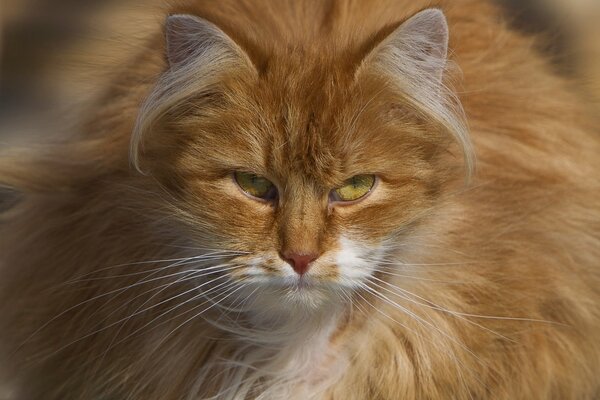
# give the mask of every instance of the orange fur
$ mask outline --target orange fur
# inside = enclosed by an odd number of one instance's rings
[[[35,158],[5,153],[0,158],[0,181],[25,193],[23,201],[2,218],[0,241],[0,352],[5,380],[15,387],[15,399],[147,399],[258,398],[329,399],[596,399],[600,394],[600,175],[598,126],[567,78],[557,75],[532,45],[534,40],[509,30],[494,7],[483,1],[224,1],[184,1],[166,11],[198,15],[220,27],[249,59],[227,65],[209,87],[205,82],[186,82],[198,91],[159,114],[144,129],[134,150],[141,173],[130,166],[130,141],[140,107],[168,66],[159,25],[153,40],[124,67],[72,143],[53,145]],[[464,185],[469,143],[456,143],[445,120],[433,117],[368,61],[380,43],[414,14],[428,7],[440,7],[449,19],[451,59],[463,72],[448,71],[443,81],[453,83],[470,128],[478,169],[471,183]],[[263,279],[283,279],[285,270],[278,254],[288,248],[321,254],[310,271],[316,287],[307,289],[252,283],[251,268],[262,268]],[[330,207],[326,194],[353,174],[376,173],[381,182],[369,197],[353,206]],[[261,204],[241,194],[230,177],[237,168],[267,176],[281,191],[278,205]],[[375,268],[368,286],[345,287],[337,254],[363,247],[372,252],[362,269]],[[218,250],[229,251],[191,265],[210,274],[199,280],[184,280],[188,266],[176,260]],[[209,293],[214,302],[225,298],[244,312],[230,312],[194,296],[198,289]]]

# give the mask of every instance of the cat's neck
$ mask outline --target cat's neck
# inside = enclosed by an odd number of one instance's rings
[[[247,313],[229,324],[223,322],[219,326],[231,340],[222,341],[214,350],[204,368],[196,377],[197,392],[203,395],[209,393],[223,399],[233,399],[244,398],[259,388],[264,398],[311,399],[318,393],[323,393],[340,377],[348,363],[348,357],[339,348],[337,339],[349,319],[349,309],[340,303],[330,303],[325,307],[309,308],[305,307],[291,308],[259,308]]]
[[[237,337],[246,344],[239,348],[246,349],[240,352],[234,357],[238,366],[237,373],[243,376],[243,383],[233,391],[238,394],[247,392],[254,382],[269,381],[267,392],[262,394],[268,398],[308,399],[318,393],[326,391],[345,369],[348,363],[348,358],[336,345],[336,339],[348,319],[347,309],[339,305],[303,313],[300,318],[292,313],[268,313],[268,319],[265,314],[257,313],[249,317],[253,328]]]
[[[287,308],[271,308],[269,312],[255,311],[248,312],[248,320],[250,331],[255,330],[258,337],[249,339],[257,339],[259,343],[267,345],[278,345],[282,347],[310,347],[322,342],[332,336],[338,329],[341,322],[345,320],[349,311],[346,305],[339,303],[331,303],[326,306],[310,309],[305,307]]]

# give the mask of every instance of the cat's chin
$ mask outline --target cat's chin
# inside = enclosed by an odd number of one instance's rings
[[[270,278],[254,282],[250,284],[247,290],[252,293],[252,304],[267,308],[287,311],[294,310],[314,311],[339,306],[342,298],[339,293],[339,285],[332,282],[325,282],[321,280],[310,277],[288,277],[284,278]]]

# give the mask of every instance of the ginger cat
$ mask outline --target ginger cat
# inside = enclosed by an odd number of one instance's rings
[[[189,0],[166,7],[164,25],[139,27],[156,35],[126,61],[101,100],[91,109],[77,137],[47,146],[35,153],[8,149],[0,153],[0,182],[23,193],[22,200],[0,219],[0,371],[15,400],[84,399],[187,400],[210,399],[378,400],[443,399],[597,399],[600,394],[600,151],[598,124],[567,78],[558,75],[532,45],[535,39],[510,30],[494,6],[486,1],[355,1]]]

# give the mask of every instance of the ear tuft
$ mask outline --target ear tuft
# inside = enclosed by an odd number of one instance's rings
[[[444,85],[443,77],[447,67],[449,31],[445,16],[440,9],[427,9],[416,14],[398,27],[370,52],[363,60],[356,73],[358,76],[365,70],[373,71],[386,77],[389,82],[405,95],[404,100],[418,109],[454,136],[463,150],[468,180],[474,168],[474,157],[463,110],[457,97]]]
[[[204,54],[208,52],[220,53],[223,55],[239,55],[243,53],[235,43],[220,29],[212,23],[199,17],[185,14],[177,14],[168,17],[165,26],[167,57],[171,67],[175,67],[188,64],[199,58]]]
[[[428,9],[417,14],[403,24],[397,33],[395,39],[398,40],[398,44],[405,47],[406,54],[419,64],[419,66],[430,73],[432,78],[441,81],[447,58],[449,34],[447,22],[445,17],[441,10],[437,9]]]
[[[247,53],[240,47],[224,32],[214,24],[197,16],[182,14],[168,16],[165,26],[166,46],[166,55],[170,68],[164,72],[140,108],[131,139],[130,156],[132,164],[141,172],[139,161],[139,154],[143,146],[142,139],[146,132],[151,131],[155,123],[176,107],[193,97],[197,99],[220,90],[222,74],[231,73],[246,77],[255,77],[257,72]]]
[[[379,64],[385,71],[395,75],[402,74],[409,78],[413,76],[419,76],[426,79],[429,86],[441,84],[443,73],[446,66],[449,34],[446,19],[442,11],[438,9],[427,9],[416,14],[401,25],[373,50],[365,60],[367,64],[372,63]]]

